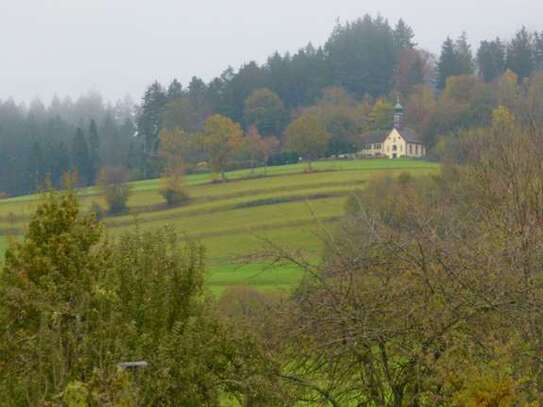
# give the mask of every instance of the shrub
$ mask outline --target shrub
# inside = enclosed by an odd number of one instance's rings
[[[91,204],[90,212],[96,216],[94,217],[98,220],[100,220],[104,218],[105,216],[105,212],[101,205],[99,204],[95,201],[94,200]]]
[[[189,201],[190,197],[183,189],[179,189],[166,187],[160,190],[160,193],[166,201],[166,202],[169,207],[179,206]]]
[[[98,183],[103,193],[108,206],[109,212],[111,214],[119,214],[127,211],[127,203],[130,193],[130,185],[127,184],[128,178],[128,173],[123,167],[110,167],[108,168],[104,168],[100,173]]]
[[[182,169],[168,171],[169,175],[162,180],[163,184],[159,191],[160,193],[166,201],[167,206],[172,207],[179,206],[188,202],[190,198],[184,187],[183,182],[183,173]]]

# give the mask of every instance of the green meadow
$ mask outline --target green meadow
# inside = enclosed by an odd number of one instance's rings
[[[132,183],[132,194],[129,200],[129,214],[104,219],[109,234],[114,236],[137,225],[141,228],[151,228],[169,225],[188,237],[201,241],[205,245],[210,269],[207,284],[213,292],[218,293],[230,286],[247,284],[262,290],[289,290],[301,277],[300,271],[293,268],[271,268],[259,262],[249,261],[249,257],[265,250],[270,243],[302,251],[310,258],[318,258],[321,247],[319,236],[328,229],[342,216],[347,196],[355,190],[363,188],[369,178],[381,175],[395,176],[405,170],[418,177],[437,171],[437,165],[422,161],[396,160],[350,160],[346,161],[322,161],[314,163],[314,173],[305,173],[303,164],[235,171],[228,173],[228,183],[217,183],[211,174],[187,175],[186,182],[191,201],[185,206],[171,209],[166,207],[158,191],[160,180],[150,180]],[[4,252],[8,236],[20,237],[41,197],[36,195],[0,200],[0,251]],[[90,208],[93,203],[106,206],[95,187],[79,191],[83,208]]]

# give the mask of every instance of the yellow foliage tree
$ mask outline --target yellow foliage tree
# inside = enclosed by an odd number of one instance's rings
[[[160,133],[160,143],[159,154],[164,160],[166,165],[164,175],[161,184],[160,192],[166,201],[168,206],[176,206],[188,201],[189,197],[184,188],[184,157],[188,148],[188,135],[182,130],[178,128],[171,130],[162,130]]]
[[[239,124],[224,116],[216,114],[207,119],[203,131],[200,135],[200,142],[202,147],[209,157],[210,165],[213,171],[221,175],[221,180],[226,181],[225,170],[234,153],[240,149],[243,141],[243,133]]]
[[[328,147],[330,140],[330,136],[319,119],[311,114],[306,113],[295,120],[289,125],[286,131],[286,149],[300,155],[308,163],[308,171],[312,171],[311,162],[325,153]]]

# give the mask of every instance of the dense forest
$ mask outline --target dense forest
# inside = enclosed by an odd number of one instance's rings
[[[195,76],[185,87],[175,79],[167,87],[156,82],[149,86],[137,107],[128,100],[110,106],[97,95],[87,95],[75,101],[54,99],[48,107],[37,101],[23,107],[8,99],[0,103],[0,191],[8,196],[36,191],[49,178],[54,185],[60,185],[63,172],[77,171],[80,185],[94,185],[101,167],[120,166],[128,170],[132,179],[156,177],[164,171],[164,161],[159,153],[161,131],[181,130],[179,137],[194,141],[211,115],[221,115],[239,124],[244,132],[256,131],[266,140],[273,138],[275,147],[257,158],[270,164],[280,164],[296,158],[298,152],[287,148],[284,136],[287,125],[305,114],[318,118],[318,125],[326,130],[330,140],[325,149],[312,155],[321,156],[355,152],[363,132],[390,126],[392,105],[400,94],[406,108],[408,124],[420,132],[429,148],[435,147],[439,138],[469,127],[488,125],[492,109],[503,103],[511,108],[537,104],[542,77],[536,74],[543,68],[543,34],[520,29],[508,42],[499,38],[482,42],[476,52],[472,50],[466,34],[445,40],[439,57],[417,47],[414,30],[402,20],[393,26],[383,18],[366,16],[355,21],[337,24],[324,46],[315,47],[310,43],[295,53],[275,53],[262,65],[250,62],[235,70],[230,67],[208,83]],[[195,141],[185,153],[186,170],[191,171],[211,159],[200,143]],[[254,165],[250,151],[241,149],[224,165],[237,167]]]

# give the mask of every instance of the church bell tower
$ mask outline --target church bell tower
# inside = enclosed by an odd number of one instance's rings
[[[398,95],[397,102],[397,103],[394,109],[394,128],[400,131],[403,127],[404,113],[404,109],[400,102],[400,99]]]

